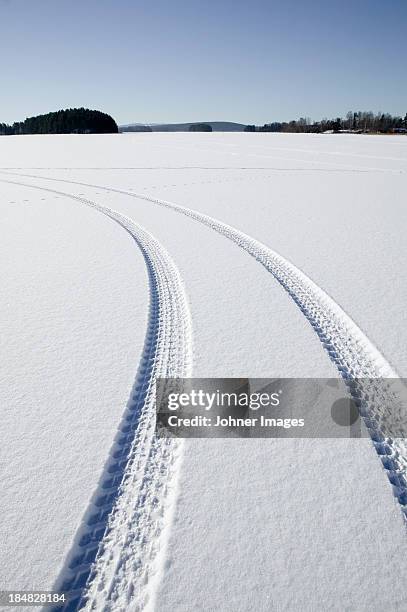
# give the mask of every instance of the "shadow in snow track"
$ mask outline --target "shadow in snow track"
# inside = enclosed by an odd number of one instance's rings
[[[68,612],[89,607],[101,609],[107,604],[124,609],[131,603],[134,610],[141,609],[154,594],[151,590],[152,578],[158,570],[160,540],[168,519],[174,488],[171,483],[176,473],[181,446],[172,440],[159,440],[155,435],[155,380],[157,376],[182,377],[190,375],[191,355],[191,328],[188,304],[177,268],[161,245],[145,230],[120,213],[91,201],[68,193],[13,181],[1,181],[64,196],[96,209],[116,222],[132,236],[143,254],[149,276],[150,300],[148,323],[142,355],[134,385],[114,443],[97,489],[84,516],[73,545],[55,586],[55,590],[69,594],[69,602],[53,609]],[[117,579],[115,570],[119,564],[128,570]]]

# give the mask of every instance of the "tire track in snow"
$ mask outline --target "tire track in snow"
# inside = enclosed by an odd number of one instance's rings
[[[272,156],[273,159],[278,159],[281,161],[295,161],[301,163],[321,164],[330,166],[328,168],[302,167],[288,167],[284,168],[269,166],[216,166],[212,167],[208,166],[148,166],[144,167],[140,166],[126,167],[31,167],[1,167],[0,171],[8,173],[9,171],[22,170],[77,170],[82,171],[87,170],[102,171],[111,170],[115,171],[122,170],[126,171],[149,170],[155,171],[160,170],[187,170],[218,171],[255,171],[298,172],[352,173],[350,174],[377,173],[403,174],[407,171],[400,169],[381,168],[371,167],[360,167],[356,168],[345,164],[336,164],[332,162],[312,161],[304,159],[290,158],[283,158]],[[260,156],[261,157],[271,157],[269,156]]]
[[[400,504],[404,519],[407,521],[407,441],[403,438],[392,438],[383,434],[383,426],[386,422],[386,406],[399,404],[400,408],[398,425],[402,426],[405,421],[403,399],[407,396],[398,375],[383,356],[354,322],[333,299],[298,268],[286,259],[259,241],[239,230],[221,221],[192,209],[146,194],[82,182],[32,175],[22,175],[33,178],[79,185],[121,194],[153,203],[180,213],[205,225],[234,242],[253,257],[280,283],[300,309],[317,334],[323,346],[347,385],[351,396],[358,407],[372,440],[375,449],[391,484],[394,495]]]
[[[179,272],[169,255],[153,236],[126,216],[112,209],[75,195],[29,184],[0,179],[4,182],[64,196],[95,209],[116,222],[132,236],[143,254],[148,270],[150,290],[149,319],[142,356],[134,386],[114,444],[96,492],[86,512],[64,567],[54,590],[69,592],[70,602],[57,610],[142,610],[154,596],[155,576],[159,570],[160,548],[162,554],[165,543],[164,527],[170,521],[178,466],[181,456],[181,444],[171,439],[160,439],[155,436],[155,377],[185,377],[191,374],[191,327],[189,309]]]

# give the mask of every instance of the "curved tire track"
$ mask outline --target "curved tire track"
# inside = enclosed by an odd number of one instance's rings
[[[259,241],[239,230],[210,216],[197,211],[150,195],[82,182],[27,174],[32,178],[75,184],[125,195],[153,203],[175,211],[191,218],[205,225],[234,242],[253,257],[280,283],[300,309],[317,334],[324,348],[348,386],[349,392],[358,407],[392,487],[393,492],[401,507],[404,519],[407,520],[407,443],[405,439],[389,437],[383,434],[383,425],[386,421],[386,405],[398,403],[400,407],[399,414],[401,424],[405,421],[404,406],[400,398],[406,396],[398,375],[383,356],[353,321],[332,298],[299,269],[286,259]]]
[[[132,236],[143,254],[149,275],[150,297],[149,319],[142,356],[134,386],[113,447],[100,482],[76,536],[74,543],[54,590],[69,592],[70,601],[58,610],[70,611],[81,609],[98,610],[129,609],[141,611],[154,594],[152,588],[160,550],[164,544],[163,531],[170,518],[176,480],[176,475],[181,453],[181,444],[171,439],[157,438],[155,434],[155,378],[160,377],[185,377],[189,375],[192,360],[191,326],[189,309],[179,272],[169,255],[154,237],[127,217],[112,209],[75,195],[34,185],[1,179],[2,182],[41,190],[69,198],[95,209],[115,221]]]

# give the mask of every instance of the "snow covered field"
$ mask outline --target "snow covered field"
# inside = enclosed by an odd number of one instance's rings
[[[407,608],[405,524],[387,476],[370,440],[188,440],[177,449],[149,441],[149,422],[144,423],[134,448],[125,435],[116,435],[140,409],[140,384],[159,374],[190,374],[197,377],[333,377],[339,375],[314,329],[288,292],[296,267],[276,281],[275,261],[255,243],[238,245],[241,229],[300,268],[349,315],[383,356],[352,343],[359,331],[346,322],[342,332],[350,341],[340,355],[345,368],[359,360],[369,373],[380,363],[407,377],[406,240],[407,139],[400,136],[152,133],[99,136],[22,136],[0,138],[2,300],[0,306],[2,349],[0,397],[1,415],[1,495],[0,560],[2,589],[50,589],[63,583],[79,594],[103,534],[107,511],[117,506],[90,584],[88,609],[177,611],[203,610],[232,612],[300,610],[403,610]],[[122,477],[121,463],[129,451],[134,460],[119,494],[111,479]],[[215,226],[204,214],[233,227]]]

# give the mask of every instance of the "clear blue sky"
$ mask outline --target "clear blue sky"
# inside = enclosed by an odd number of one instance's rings
[[[316,119],[326,116],[344,115],[349,110],[380,110],[403,115],[407,112],[407,34],[407,0],[207,0],[206,4],[201,0],[0,0],[0,122],[11,122],[60,108],[83,106],[110,112],[119,123],[224,120],[261,124],[265,122],[307,116]]]

